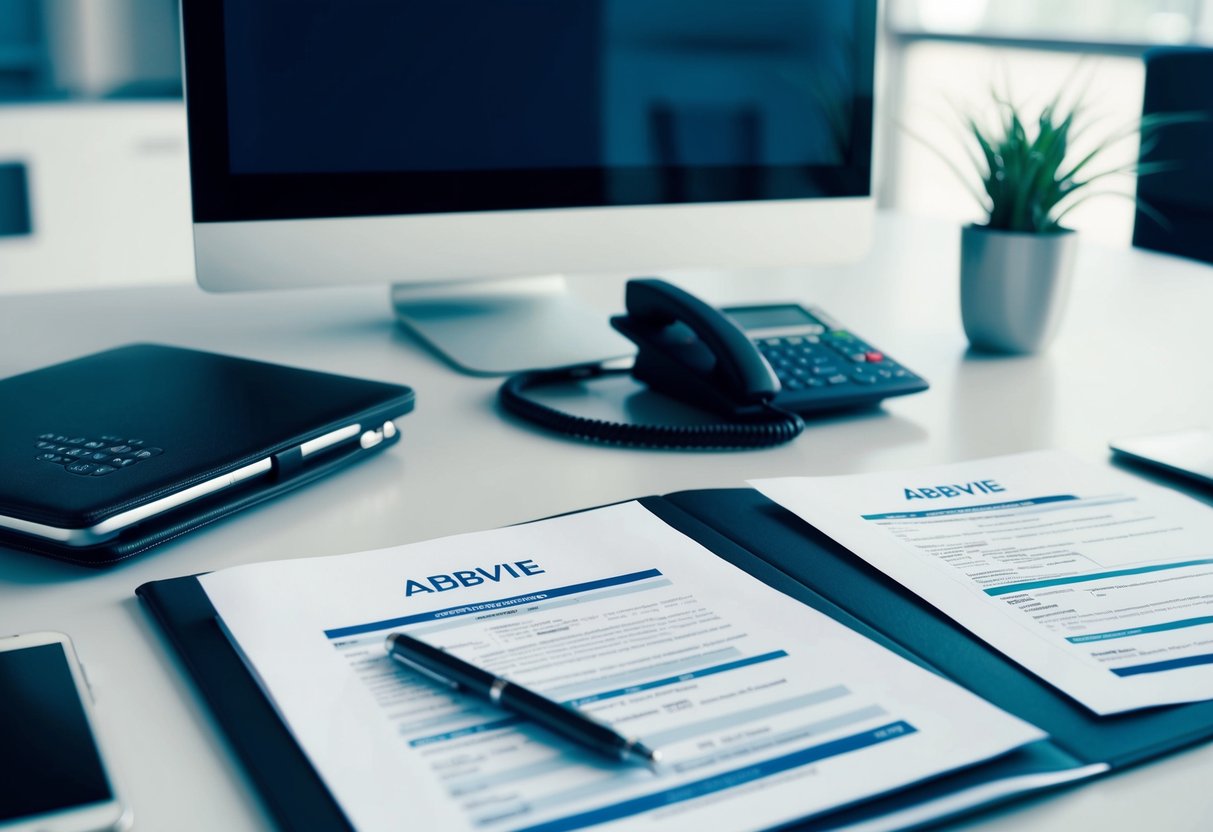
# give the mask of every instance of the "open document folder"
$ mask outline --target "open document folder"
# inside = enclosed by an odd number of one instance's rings
[[[1043,732],[759,581],[675,530],[635,502],[525,525],[347,556],[256,564],[205,575],[199,579],[229,635],[348,819],[356,829],[540,830],[673,828],[760,829],[823,813],[986,761],[1045,738]],[[507,713],[415,674],[386,656],[385,635],[404,631],[596,717],[660,750],[663,762],[658,770],[607,763]],[[1038,785],[1073,779],[1087,771],[1054,772]]]
[[[1102,716],[1154,706],[1213,699],[1213,509],[1191,498],[1106,467],[1089,466],[1059,451],[1043,451],[909,471],[829,477],[803,477],[751,481],[753,486],[918,595],[1029,670]]]

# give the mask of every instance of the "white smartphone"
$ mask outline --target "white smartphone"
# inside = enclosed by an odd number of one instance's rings
[[[1194,428],[1178,431],[1116,440],[1110,443],[1111,450],[1132,461],[1156,467],[1176,475],[1183,476],[1209,486],[1213,486],[1213,431],[1206,428]]]
[[[132,816],[120,799],[106,765],[94,725],[89,686],[68,636],[58,632],[37,632],[0,638],[0,773],[0,829],[4,832],[97,832],[129,829]]]

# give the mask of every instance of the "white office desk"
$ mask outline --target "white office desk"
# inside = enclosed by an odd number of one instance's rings
[[[1213,268],[1138,251],[1082,247],[1072,301],[1061,336],[1044,357],[997,359],[968,354],[959,319],[957,292],[958,230],[950,225],[881,217],[873,255],[856,266],[740,276],[687,276],[682,284],[715,303],[787,298],[817,304],[931,381],[930,392],[889,402],[882,411],[814,423],[796,443],[779,449],[739,453],[648,452],[599,447],[550,436],[500,417],[494,403],[497,381],[458,376],[393,327],[384,288],[210,297],[191,286],[0,298],[0,377],[131,341],[164,342],[410,384],[417,390],[417,411],[402,421],[403,442],[388,453],[286,497],[101,573],[0,549],[0,632],[59,629],[71,634],[89,671],[122,785],[142,830],[237,830],[269,827],[269,820],[212,718],[132,592],[142,582],[257,561],[334,554],[502,525],[626,498],[690,488],[739,486],[747,477],[852,472],[931,464],[1044,447],[1062,447],[1090,460],[1104,460],[1108,437],[1212,422]],[[990,830],[1213,829],[1212,744],[1085,786],[964,822]],[[608,313],[622,307],[621,280],[578,283],[577,290]]]

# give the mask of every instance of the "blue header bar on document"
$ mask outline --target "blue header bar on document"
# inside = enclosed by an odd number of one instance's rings
[[[426,622],[437,621],[454,617],[489,612],[548,600],[661,577],[662,573],[657,568],[637,572],[499,599],[450,607],[423,613],[327,630],[324,631],[327,638],[333,640]]]

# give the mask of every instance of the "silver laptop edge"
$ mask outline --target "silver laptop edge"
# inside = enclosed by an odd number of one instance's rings
[[[103,542],[114,537],[128,527],[193,501],[270,472],[273,466],[271,458],[265,458],[162,498],[118,514],[88,528],[66,529],[0,515],[0,527],[72,546],[85,546]],[[298,449],[303,459],[356,437],[360,437],[360,446],[366,450],[396,435],[396,426],[390,419],[380,428],[363,431],[360,424],[348,425],[300,444]]]

